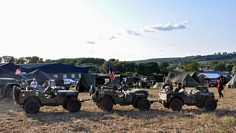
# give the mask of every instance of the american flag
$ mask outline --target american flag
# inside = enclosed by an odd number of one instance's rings
[[[110,65],[109,70],[109,75],[112,82],[115,78],[115,77],[112,67]]]
[[[16,69],[15,75],[16,74],[21,74],[21,68],[20,68]]]

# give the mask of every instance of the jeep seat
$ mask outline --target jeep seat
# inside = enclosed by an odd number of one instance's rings
[[[34,88],[30,86],[28,86],[27,85],[26,90],[34,90]]]
[[[56,95],[52,92],[52,88],[51,87],[47,87],[46,89],[45,87],[44,94],[52,95],[50,96],[54,96]]]

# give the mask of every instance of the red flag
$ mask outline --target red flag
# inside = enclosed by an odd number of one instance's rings
[[[15,74],[21,74],[21,69],[19,68],[18,70],[17,68]]]
[[[115,78],[115,76],[111,66],[110,66],[109,71],[109,75],[112,82]]]

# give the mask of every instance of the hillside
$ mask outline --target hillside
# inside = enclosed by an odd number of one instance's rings
[[[186,61],[191,60],[195,60],[199,62],[203,61],[220,60],[230,60],[234,58],[236,58],[236,52],[230,53],[228,53],[224,52],[226,53],[221,53],[215,54],[217,53],[210,55],[198,55],[194,56],[178,57],[162,58],[156,58],[144,60],[133,61],[136,62],[161,62],[165,61],[170,63],[174,63]]]

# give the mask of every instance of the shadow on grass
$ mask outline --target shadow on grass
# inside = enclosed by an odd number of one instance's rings
[[[81,110],[78,112],[73,113],[69,112],[40,112],[37,114],[25,114],[28,115],[26,116],[36,120],[37,120],[41,122],[46,122],[50,123],[70,121],[73,119],[87,119],[95,122],[97,121],[109,119],[113,119],[113,117],[105,115],[108,113],[104,112],[90,112]]]
[[[165,110],[159,109],[161,110],[155,109],[151,109],[146,111],[132,110],[133,111],[125,110],[116,110],[114,109],[111,111],[107,113],[114,114],[120,116],[121,116],[134,119],[151,119],[157,117],[155,118],[167,117],[165,116],[172,118],[170,117],[176,116],[180,118],[194,118],[198,115],[205,114],[210,114],[218,116],[216,117],[220,117],[231,116],[236,117],[236,110],[229,110],[225,109],[225,110],[220,109],[220,110],[217,109],[213,111],[208,111],[204,109],[199,109],[195,108],[197,109],[183,109],[180,111],[172,111],[171,109],[167,110]]]

